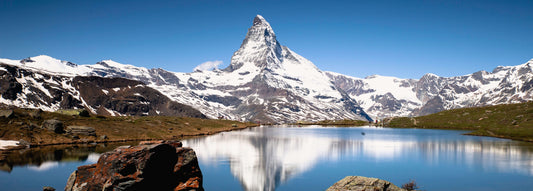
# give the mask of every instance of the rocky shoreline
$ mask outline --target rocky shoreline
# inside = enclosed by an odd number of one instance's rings
[[[57,145],[93,144],[135,141],[164,140],[176,140],[198,136],[210,135],[222,132],[245,129],[251,127],[257,126],[257,124],[225,120],[190,118],[162,116],[137,116],[115,117],[91,116],[76,114],[72,115],[29,109],[9,109],[0,111],[6,115],[0,115],[0,124],[4,124],[0,129],[0,137],[3,141],[0,144],[0,152],[21,149]]]
[[[80,166],[71,174],[64,189],[66,191],[103,190],[118,190],[122,191],[141,190],[148,190],[203,191],[203,177],[196,154],[193,149],[186,147],[182,147],[182,143],[178,141],[170,141],[161,140],[157,141],[145,141],[141,142],[136,146],[122,146],[101,155],[97,163],[88,165]],[[357,176],[348,176],[331,185],[326,191],[401,191],[414,190],[401,188],[387,181],[376,178]],[[43,190],[56,190],[53,188],[44,186]]]
[[[102,155],[96,164],[81,166],[74,171],[68,179],[65,191],[98,190],[120,190],[124,191],[133,190],[193,190],[200,191],[204,190],[202,184],[202,175],[195,152],[190,148],[182,146],[181,142],[177,141],[145,141],[136,146],[123,146],[115,149]]]
[[[39,143],[26,145],[19,143],[22,141],[6,140],[1,140],[3,141],[18,142],[15,144],[10,144],[5,146],[5,148],[0,148],[0,152],[3,151],[10,151],[23,149],[28,148],[32,148],[48,146],[63,145],[72,145],[89,144],[112,143],[128,142],[141,141],[151,141],[162,140],[157,138],[148,138],[144,139],[140,138],[141,139],[127,139],[105,140],[76,140],[64,142],[46,143]],[[256,126],[247,126],[245,127],[236,127],[232,129],[228,130],[222,130],[203,132],[199,133],[187,134],[182,134],[179,138],[190,138],[194,137],[212,135],[223,132],[227,132],[255,127]],[[172,140],[171,138],[167,140]]]

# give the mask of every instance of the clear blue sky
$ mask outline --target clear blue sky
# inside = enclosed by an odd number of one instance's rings
[[[238,49],[256,14],[263,15],[272,25],[280,43],[312,61],[322,70],[333,71],[357,77],[363,77],[374,74],[418,79],[426,72],[448,77],[467,74],[482,70],[492,71],[497,65],[516,65],[524,63],[533,58],[533,0],[527,0],[432,0],[417,1],[401,0],[381,1],[377,0],[359,1],[254,1],[250,0],[236,1],[205,1],[201,0],[165,1],[76,1],[44,0],[40,1],[0,0],[0,58],[19,59],[43,54],[80,64],[92,64],[105,59],[111,59],[121,63],[152,68],[160,68],[177,72],[191,72],[195,66],[207,61],[221,60],[227,66],[234,51]]]

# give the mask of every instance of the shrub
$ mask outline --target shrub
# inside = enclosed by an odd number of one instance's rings
[[[419,189],[419,188],[416,182],[414,181],[416,180],[410,180],[410,181],[402,185],[402,188],[407,190],[410,191],[416,190]]]
[[[85,109],[84,109],[79,112],[79,116],[84,117],[90,117],[90,113]]]

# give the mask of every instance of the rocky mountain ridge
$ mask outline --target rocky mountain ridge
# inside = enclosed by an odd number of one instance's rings
[[[88,79],[92,76],[107,78],[124,78],[142,83],[145,87],[154,89],[169,100],[191,106],[211,118],[224,118],[238,120],[277,123],[345,119],[369,120],[395,116],[410,116],[423,115],[447,109],[507,103],[513,103],[532,100],[533,72],[530,66],[533,60],[519,66],[498,67],[492,72],[481,71],[468,75],[449,78],[428,74],[419,79],[404,79],[375,75],[362,79],[331,72],[320,71],[313,63],[279,43],[271,26],[262,16],[256,15],[239,49],[233,54],[230,65],[226,69],[207,71],[197,70],[191,73],[172,72],[161,69],[150,69],[120,63],[110,60],[105,60],[92,65],[80,65],[67,61],[63,61],[44,55],[18,60],[0,59],[0,72],[5,73],[15,68],[36,73],[25,78],[5,76],[1,81],[2,93],[1,104],[52,110],[69,107],[74,108],[90,106],[92,111],[119,115],[144,114],[151,115],[161,113],[161,109],[148,112],[139,105],[136,112],[125,113],[121,106],[97,108],[112,89],[84,91],[99,98],[89,103],[84,99],[79,99],[80,94],[71,84],[63,82],[75,79]],[[146,103],[139,98],[116,103]],[[68,94],[54,94],[59,90],[72,92]],[[92,89],[99,89],[101,85],[93,84]],[[32,88],[20,84],[33,84]],[[151,95],[156,92],[145,91]]]
[[[25,69],[24,67],[0,63],[0,105],[8,106],[14,106],[24,108],[34,108],[49,111],[53,111],[65,109],[87,109],[94,114],[110,116],[129,115],[150,115],[181,116],[206,118],[205,115],[189,106],[181,104],[171,100],[159,92],[147,86],[143,83],[139,81],[122,78],[107,78],[96,76],[64,76],[56,74],[29,69]]]
[[[533,89],[531,84],[533,83],[533,59],[523,64],[515,66],[502,66],[495,68],[492,72],[480,71],[470,74],[462,76],[450,77],[441,77],[430,73],[423,76],[419,80],[411,79],[403,79],[392,77],[374,75],[363,79],[348,76],[332,72],[327,72],[337,87],[345,91],[362,106],[367,113],[374,117],[381,118],[397,116],[417,116],[430,114],[445,110],[458,108],[484,106],[502,104],[519,103],[533,100]]]

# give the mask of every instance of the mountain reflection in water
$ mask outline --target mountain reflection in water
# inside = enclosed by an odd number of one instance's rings
[[[1,153],[5,158],[0,161],[0,171],[11,172],[15,166],[27,166],[28,169],[36,171],[42,171],[58,167],[60,163],[69,162],[86,161],[90,163],[96,163],[101,153],[109,151],[119,146],[129,144],[136,144],[139,142],[124,142],[120,143],[100,144],[70,145],[47,146],[6,152]]]
[[[533,175],[533,148],[531,144],[499,139],[482,137],[462,136],[456,131],[403,129],[375,128],[368,127],[360,128],[332,128],[316,127],[294,128],[272,127],[258,127],[241,131],[227,132],[211,136],[192,139],[182,141],[184,145],[191,147],[196,151],[202,165],[216,165],[221,161],[228,161],[232,173],[240,182],[244,190],[274,190],[282,183],[310,169],[323,161],[333,161],[360,156],[378,161],[388,161],[403,158],[420,158],[424,163],[435,164],[452,161],[465,164],[470,167],[479,166],[488,171],[509,172],[524,174],[529,176]]]

